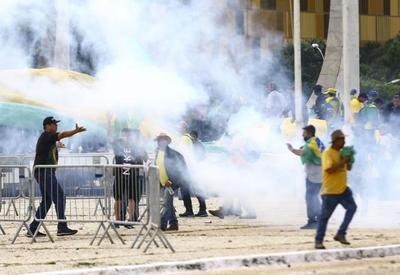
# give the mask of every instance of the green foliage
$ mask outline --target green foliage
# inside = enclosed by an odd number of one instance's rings
[[[318,50],[313,48],[312,45],[314,43],[320,44],[318,45],[324,54],[326,46],[324,41],[320,39],[311,39],[309,40],[303,40],[301,44],[302,73],[303,90],[306,95],[310,94],[313,87],[317,81],[322,66],[323,60]],[[292,43],[288,43],[280,52],[280,56],[283,64],[284,70],[288,78],[294,80],[294,49]]]
[[[400,92],[400,85],[396,84],[386,84],[389,82],[400,77],[400,34],[382,45],[378,43],[370,43],[360,48],[360,73],[361,91],[367,92],[373,88],[377,90],[380,97],[389,102],[394,94]],[[303,89],[306,95],[308,94],[317,81],[322,65],[322,59],[318,51],[311,47],[313,43],[318,43],[323,53],[325,53],[325,41],[317,39],[302,40],[301,56],[302,54],[302,73]],[[294,52],[292,43],[289,43],[280,50],[280,58],[284,68],[284,71],[289,79],[294,79]]]

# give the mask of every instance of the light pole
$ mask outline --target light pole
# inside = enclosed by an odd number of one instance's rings
[[[384,84],[385,85],[395,84],[400,82],[400,79],[395,79],[391,81]]]
[[[323,53],[319,46],[319,44],[315,43],[313,43],[312,46],[313,48],[318,50],[323,60],[323,62],[325,58]]]

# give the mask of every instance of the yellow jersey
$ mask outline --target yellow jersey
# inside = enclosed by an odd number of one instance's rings
[[[322,186],[320,191],[321,195],[336,195],[344,193],[347,187],[347,173],[346,166],[340,169],[334,173],[329,174],[326,170],[330,168],[335,165],[341,161],[340,151],[336,150],[330,147],[324,151],[322,155],[322,159],[323,181]]]
[[[351,101],[351,110],[353,114],[355,113],[359,113],[362,108],[364,107],[364,104],[360,102],[357,98],[353,98]]]
[[[165,165],[165,151],[163,151],[159,150],[158,153],[156,161],[156,164],[159,168],[159,177],[161,185],[164,186],[169,180]]]

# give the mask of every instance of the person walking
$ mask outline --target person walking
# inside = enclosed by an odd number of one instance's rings
[[[174,196],[174,192],[180,188],[187,186],[187,182],[190,181],[187,170],[187,166],[183,155],[169,147],[169,145],[173,140],[166,134],[162,133],[156,137],[155,141],[157,141],[157,147],[155,160],[156,160],[155,164],[159,167],[159,173],[160,183],[164,190],[164,203],[161,214],[161,230],[166,231],[175,231],[179,230],[178,221],[176,217],[175,210],[173,203]]]
[[[39,185],[42,198],[39,207],[36,212],[35,217],[29,228],[31,230],[27,234],[28,237],[33,237],[38,229],[39,225],[39,219],[45,219],[46,216],[51,206],[52,202],[54,203],[58,220],[63,220],[58,223],[57,237],[58,236],[74,235],[79,231],[68,228],[67,226],[65,214],[65,208],[66,200],[63,188],[58,182],[54,168],[40,168],[35,170],[34,177]],[[53,117],[46,117],[43,121],[43,132],[38,139],[36,147],[36,153],[34,161],[34,166],[39,165],[56,165],[58,162],[58,158],[57,143],[62,139],[70,137],[87,130],[83,127],[76,125],[74,130],[62,132],[57,132],[59,120],[57,120]],[[37,232],[36,236],[41,237],[45,236],[45,233]]]
[[[346,211],[344,219],[334,238],[334,240],[346,245],[350,245],[346,238],[346,234],[350,223],[353,218],[357,208],[351,189],[347,186],[347,171],[351,171],[354,160],[354,153],[352,150],[350,154],[344,153],[349,151],[349,146],[344,149],[345,141],[345,136],[341,130],[335,130],[331,135],[331,139],[332,145],[322,153],[322,159],[323,180],[321,189],[322,205],[321,212],[319,218],[317,231],[315,239],[315,249],[326,249],[323,244],[328,222],[335,209],[340,204],[344,207]]]
[[[139,204],[144,188],[144,174],[142,169],[138,168],[130,168],[122,167],[122,168],[114,168],[115,180],[113,187],[115,216],[117,221],[125,221],[126,217],[126,203],[127,201],[128,219],[129,222],[137,221],[139,216]],[[113,142],[113,149],[115,156],[115,163],[119,165],[142,165],[148,160],[148,156],[145,150],[141,145],[140,138],[140,133],[138,129],[124,128],[122,131],[122,137]],[[132,225],[125,225],[125,227],[132,228]],[[117,223],[115,227],[119,227]]]
[[[306,224],[299,229],[317,229],[317,221],[321,207],[320,196],[320,191],[322,184],[322,178],[321,155],[326,148],[319,138],[315,136],[316,130],[313,125],[309,125],[303,128],[303,137],[305,142],[304,146],[299,149],[294,149],[291,144],[287,144],[289,150],[294,154],[301,157],[301,160],[305,167],[306,181],[306,194],[305,194],[307,210],[307,216],[308,220]]]

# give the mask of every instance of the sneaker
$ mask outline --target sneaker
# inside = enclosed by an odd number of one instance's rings
[[[317,229],[318,223],[316,222],[311,222],[313,223],[308,223],[301,227],[299,228],[303,230],[313,229]]]
[[[58,229],[57,234],[57,236],[62,236],[75,235],[78,231],[79,230],[74,230],[69,228],[66,228],[62,229]]]
[[[224,215],[223,211],[219,210],[210,210],[208,211],[211,215],[221,218],[219,219],[224,219]]]
[[[172,224],[174,225],[170,225],[169,227],[164,230],[165,231],[178,231],[179,229],[179,228],[178,224]]]
[[[200,211],[194,216],[197,217],[207,217],[208,215],[206,211],[204,210],[205,211]]]
[[[47,235],[39,231],[36,236],[37,237],[44,237]],[[26,235],[28,238],[32,238],[33,236],[29,230]],[[36,232],[34,231],[30,230],[33,232]]]
[[[123,226],[127,229],[133,229],[134,227],[134,226],[130,224],[127,224]]]
[[[326,249],[322,242],[315,242],[315,249]]]
[[[181,214],[178,215],[181,217],[194,217],[194,216],[193,212],[189,212],[187,211]]]
[[[120,228],[120,224],[114,223],[113,224],[116,229]]]
[[[335,236],[334,239],[336,241],[340,242],[342,244],[346,245],[350,245],[350,243],[346,240],[345,235],[339,235],[339,234]]]

